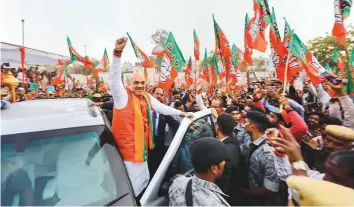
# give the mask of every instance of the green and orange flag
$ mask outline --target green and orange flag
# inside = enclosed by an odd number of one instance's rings
[[[148,57],[134,42],[128,32],[127,34],[130,40],[132,46],[134,50],[136,56],[140,62],[142,66],[142,67],[147,68],[151,68],[155,67],[151,60]]]
[[[334,49],[333,56],[333,63],[334,61],[337,65],[337,68],[338,66],[340,72],[345,72],[345,65],[342,54],[339,53],[338,50]]]
[[[346,19],[349,17],[351,8],[352,6],[352,0],[334,0],[334,13],[335,23],[332,31],[332,35],[336,37],[339,43],[345,47],[346,47],[346,42],[345,37],[347,32],[345,28],[344,21]]]
[[[185,81],[188,89],[193,83],[194,81],[194,79],[192,71],[192,61],[191,56],[188,61],[187,66],[185,72]]]
[[[98,78],[98,74],[102,72],[106,69],[107,69],[110,63],[109,59],[106,48],[104,51],[103,57],[102,59],[92,72],[92,75],[96,75]]]
[[[302,63],[297,57],[292,54],[290,54],[289,63],[289,69],[290,75],[294,75],[299,72],[303,70],[303,66]],[[288,52],[290,41],[292,36],[292,32],[291,28],[286,19],[285,20],[284,36],[283,43],[287,49],[286,52]]]
[[[194,43],[194,54],[195,60],[199,60],[200,58],[200,50],[199,52],[200,48],[200,44],[199,39],[195,30],[193,31]]]
[[[284,82],[285,77],[285,73],[287,50],[282,41],[281,40],[280,33],[279,31],[275,13],[274,8],[271,16],[271,18],[269,34],[271,53],[271,58],[273,66],[276,72],[277,76],[280,81]],[[287,80],[290,80],[290,73],[288,72],[287,76]]]
[[[161,57],[161,61],[159,75],[159,86],[165,90],[165,91],[169,91],[171,87],[177,76],[177,72],[181,72],[183,69],[184,64],[185,66],[185,60],[180,49],[177,44],[173,35],[170,31],[168,37],[166,41],[162,46],[160,45],[154,48],[153,54],[155,54]]]
[[[216,54],[213,54],[211,62],[211,84],[212,86],[216,86],[217,82],[217,79],[219,75],[218,67],[217,63],[217,59],[215,55]]]
[[[207,50],[205,47],[205,49],[203,63],[203,67],[202,67],[203,69],[201,77],[203,80],[209,83],[210,79],[210,74],[208,61]]]
[[[243,51],[240,49],[234,44],[232,46],[231,52],[232,50],[232,59],[233,63],[235,66],[239,66],[242,69],[246,69],[247,65],[247,62],[245,60]]]
[[[231,52],[229,44],[229,42],[226,37],[224,33],[221,29],[219,25],[217,23],[213,14],[214,31],[216,44],[215,53],[224,57],[231,57]]]
[[[323,68],[311,52],[300,39],[297,35],[297,34],[293,33],[289,48],[291,53],[297,57],[297,58],[303,62],[303,65],[308,77],[310,78],[311,82],[315,85],[317,85],[321,83],[324,77],[329,76],[333,76],[328,72],[327,72],[325,68]]]
[[[94,64],[88,57],[84,57],[79,54],[73,47],[72,45],[69,37],[67,37],[67,42],[69,50],[71,61],[71,62],[78,61],[84,64],[86,68],[86,69],[93,68],[94,68]]]
[[[262,1],[258,0],[254,0],[254,17],[250,20],[249,24],[250,24],[248,31],[249,34],[251,38],[251,42],[252,48],[257,50],[263,53],[266,51],[268,43],[266,42],[264,32],[263,32],[267,26],[264,20],[265,13],[263,8]]]

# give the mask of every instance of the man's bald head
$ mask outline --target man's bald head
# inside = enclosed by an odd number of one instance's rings
[[[140,71],[133,73],[133,74],[130,80],[130,89],[135,95],[142,96],[145,91],[146,86],[146,82],[144,74],[141,72]]]

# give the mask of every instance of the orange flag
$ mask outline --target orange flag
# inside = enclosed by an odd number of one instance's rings
[[[345,47],[346,47],[346,43],[345,36],[347,32],[344,25],[344,19],[348,17],[349,16],[349,12],[346,12],[349,10],[350,12],[351,3],[350,5],[346,4],[347,1],[334,0],[334,11],[335,23],[332,31],[332,35],[336,37],[339,43]]]
[[[264,28],[263,22],[264,23],[263,17],[264,19],[264,10],[263,10],[261,5],[256,1],[254,3],[254,8],[255,16],[250,20],[249,24],[250,24],[248,33],[249,32],[252,42],[251,41],[252,47],[252,48],[264,53],[266,51],[268,43],[266,42],[264,37],[264,33],[262,33],[262,32]]]

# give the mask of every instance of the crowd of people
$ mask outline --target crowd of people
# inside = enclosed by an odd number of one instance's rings
[[[286,94],[282,93],[284,85],[278,79],[270,79],[246,84],[239,90],[221,83],[211,94],[206,94],[207,83],[199,82],[188,88],[178,88],[174,86],[169,92],[158,86],[147,86],[143,73],[137,72],[132,76],[129,85],[124,86],[121,80],[120,60],[127,40],[121,37],[116,43],[110,73],[110,88],[113,98],[112,100],[92,102],[91,106],[95,105],[113,111],[112,130],[127,169],[135,194],[139,198],[157,169],[168,148],[166,144],[176,132],[183,117],[193,118],[193,113],[207,108],[211,110],[216,129],[218,139],[212,138],[210,134],[196,130],[197,137],[187,150],[194,170],[193,177],[180,176],[174,180],[169,189],[170,206],[247,205],[312,205],[329,203],[337,205],[353,203],[354,175],[354,168],[352,164],[354,160],[353,144],[354,140],[354,106],[353,99],[343,92],[343,84],[335,85],[327,81],[317,86],[299,76],[303,85],[302,89],[295,89],[290,83],[286,89]],[[328,201],[322,196],[315,196],[316,192],[311,189],[312,180],[324,180],[328,182],[313,182],[322,188],[335,189],[340,185],[338,192],[332,192],[340,202]],[[351,197],[341,197],[348,194],[340,192],[349,192]],[[310,178],[298,178],[293,176],[305,176]],[[310,191],[310,197],[305,194]]]
[[[12,94],[10,86],[7,85],[3,82],[7,75],[11,75],[15,78],[19,80],[19,84],[15,91],[16,95],[16,102],[39,99],[58,98],[96,98],[104,98],[109,96],[108,91],[104,83],[97,82],[86,84],[83,83],[73,77],[68,77],[66,82],[65,78],[60,83],[54,82],[57,77],[59,72],[49,72],[45,70],[41,70],[37,67],[31,67],[28,69],[25,68],[25,72],[24,76],[21,68],[12,68],[3,64],[1,67],[1,99],[5,104],[5,102],[9,103],[13,102]]]
[[[168,149],[170,143],[178,129],[183,117],[193,118],[193,112],[208,109],[213,113],[210,121],[215,124],[217,138],[212,138],[212,133],[193,129],[194,141],[187,149],[194,172],[191,177],[182,175],[174,179],[169,189],[170,206],[185,206],[274,205],[339,205],[354,204],[354,164],[354,105],[352,97],[343,92],[343,84],[335,85],[327,81],[315,86],[300,74],[296,79],[303,87],[294,87],[294,83],[285,85],[275,78],[246,83],[238,90],[224,83],[219,83],[209,95],[207,83],[199,81],[189,88],[172,86],[169,92],[156,85],[148,84],[143,73],[135,72],[126,86],[121,79],[121,57],[128,39],[120,38],[116,42],[109,74],[109,91],[97,87],[92,89],[94,95],[89,105],[104,108],[112,124],[112,132],[125,165],[136,197],[140,198],[150,179],[155,173]],[[44,72],[40,74],[34,67],[27,72],[29,83],[36,83],[38,87],[35,93],[47,94],[52,76]],[[67,97],[87,97],[87,92],[74,87],[70,95],[61,94]],[[19,101],[30,100],[29,94],[32,90],[30,85],[27,95],[22,88],[17,89]],[[61,89],[57,86],[54,93]],[[2,67],[2,76],[6,72]],[[285,86],[286,94],[282,93]],[[327,197],[324,193],[332,194]],[[322,193],[319,197],[315,193]]]

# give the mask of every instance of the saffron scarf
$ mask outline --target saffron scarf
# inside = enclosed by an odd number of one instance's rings
[[[135,137],[134,144],[135,148],[134,159],[137,161],[144,162],[142,161],[147,161],[147,149],[149,150],[154,149],[155,145],[154,140],[153,129],[152,114],[151,105],[149,99],[145,93],[142,98],[144,98],[147,104],[147,115],[149,127],[149,134],[145,138],[145,133],[143,115],[141,109],[140,101],[139,98],[132,94],[133,105],[134,109],[134,127],[135,125],[134,134],[134,139]]]

